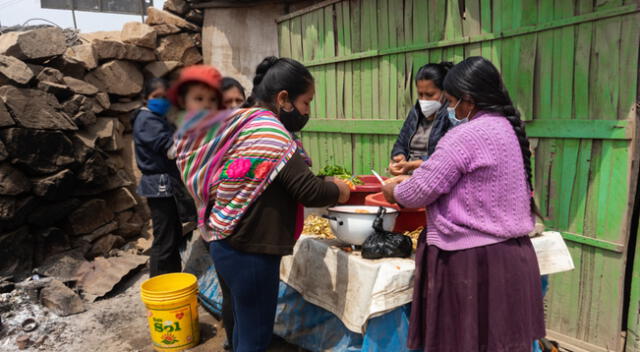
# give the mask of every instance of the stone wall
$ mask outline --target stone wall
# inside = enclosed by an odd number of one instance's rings
[[[79,40],[70,40],[60,28],[50,27],[10,32],[0,35],[0,259],[0,276],[26,274],[52,255],[67,251],[80,252],[88,259],[98,256],[108,256],[118,249],[135,249],[132,243],[148,232],[149,218],[142,199],[134,195],[137,171],[133,153],[130,121],[132,112],[143,105],[141,94],[146,78],[171,76],[181,67],[202,62],[201,35],[202,12],[194,10],[184,1],[169,0],[164,7],[171,12],[150,8],[146,24],[132,22],[125,25],[121,32],[106,32],[81,35]]]

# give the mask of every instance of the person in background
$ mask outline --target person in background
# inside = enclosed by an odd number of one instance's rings
[[[203,237],[210,243],[210,252],[220,278],[228,285],[232,298],[235,323],[233,334],[233,350],[237,352],[266,351],[272,338],[279,282],[279,269],[282,256],[292,253],[296,236],[303,230],[302,206],[319,207],[347,201],[350,194],[349,186],[339,180],[323,181],[314,175],[292,134],[301,130],[309,119],[310,103],[315,93],[313,76],[303,65],[293,59],[268,57],[257,66],[252,95],[248,101],[252,107],[219,113],[188,113],[176,136],[177,163],[188,190],[196,200]]]
[[[174,196],[181,183],[179,173],[175,163],[168,154],[173,144],[173,136],[175,129],[166,117],[171,105],[165,97],[168,83],[161,79],[152,79],[146,83],[144,91],[145,106],[134,113],[132,124],[135,149],[136,161],[142,176],[136,192],[141,196],[146,197],[151,214],[153,229],[153,240],[150,252],[150,277],[162,274],[181,271],[181,262],[179,252],[179,247],[183,239],[182,232],[182,225],[177,203]]]
[[[528,352],[532,350],[532,342],[545,336],[543,298],[537,258],[528,235],[534,228],[534,214],[538,214],[533,197],[532,176],[529,143],[520,114],[511,100],[499,72],[491,62],[481,57],[469,57],[451,69],[444,81],[449,115],[457,121],[468,121],[447,133],[440,141],[434,153],[410,176],[399,176],[388,181],[383,187],[383,193],[388,201],[410,208],[428,207],[428,229],[420,235],[416,255],[416,272],[408,341],[408,348],[429,351],[465,351]]]
[[[240,107],[246,100],[245,91],[244,87],[235,79],[230,77],[224,77],[222,81],[223,104],[226,109],[235,109]]]
[[[443,93],[443,82],[449,70],[453,65],[450,61],[440,63],[430,63],[421,67],[417,73],[415,81],[418,94],[418,99],[406,118],[400,133],[393,147],[391,154],[391,161],[389,165],[389,171],[393,176],[408,174],[417,168],[433,153],[438,142],[453,125],[447,116],[447,103]]]

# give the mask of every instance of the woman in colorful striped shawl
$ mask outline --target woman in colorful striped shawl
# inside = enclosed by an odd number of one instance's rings
[[[309,105],[315,92],[313,77],[303,65],[293,59],[268,57],[258,66],[249,107],[231,112],[211,113],[204,112],[188,113],[176,136],[177,164],[187,188],[195,199],[199,214],[199,223],[204,237],[210,244],[210,251],[220,278],[229,288],[232,297],[235,322],[233,341],[234,351],[266,351],[271,339],[278,292],[280,258],[292,252],[296,237],[302,231],[302,206],[319,207],[347,201],[349,197],[349,186],[339,181],[325,181],[313,175],[309,168],[309,160],[293,134],[301,130],[308,119]]]

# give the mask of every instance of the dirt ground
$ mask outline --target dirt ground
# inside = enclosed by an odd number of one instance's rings
[[[149,277],[145,269],[121,284],[112,296],[87,305],[88,311],[76,315],[65,317],[58,317],[36,304],[23,304],[20,309],[5,316],[4,320],[23,320],[30,317],[36,318],[39,325],[37,329],[27,334],[33,343],[40,343],[37,347],[32,346],[25,351],[53,351],[84,352],[89,351],[120,352],[153,352],[146,319],[146,310],[140,299],[140,284]],[[201,344],[189,351],[196,352],[224,351],[223,346],[225,334],[220,322],[200,307]],[[7,352],[19,351],[15,340],[22,334],[5,327],[9,331],[0,336],[0,351]],[[303,352],[303,350],[275,337],[269,352]]]

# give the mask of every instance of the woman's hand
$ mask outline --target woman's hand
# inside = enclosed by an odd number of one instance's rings
[[[387,202],[393,204],[397,203],[394,196],[394,190],[397,185],[403,182],[411,176],[401,175],[386,180],[382,188],[382,192]]]
[[[402,170],[404,166],[405,163],[406,165],[406,158],[404,155],[400,154],[393,157],[391,162],[390,163],[388,168],[390,173],[395,176],[402,174]]]
[[[337,178],[333,178],[332,182],[337,185],[340,191],[340,195],[338,199],[338,202],[342,204],[346,203],[349,199],[351,190],[348,184]]]
[[[409,174],[422,165],[423,161],[421,160],[414,160],[416,161],[406,162],[402,164],[402,173],[403,175],[407,175]]]

